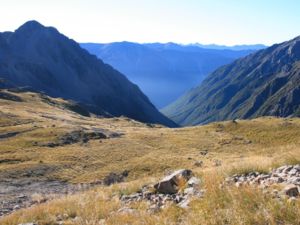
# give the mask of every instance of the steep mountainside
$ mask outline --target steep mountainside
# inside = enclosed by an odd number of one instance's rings
[[[191,125],[207,123],[213,121],[217,121],[238,118],[251,118],[268,115],[284,117],[300,115],[300,36],[290,41],[275,45],[266,49],[238,60],[229,65],[222,67],[211,74],[207,78],[202,84],[181,97],[176,101],[161,111],[170,118],[182,125]]]
[[[175,100],[181,95],[191,88],[199,84],[205,76],[220,66],[227,64],[238,58],[253,52],[253,50],[238,51],[205,49],[195,46],[187,46],[171,43],[164,44],[158,43],[142,44],[127,42],[117,42],[119,43],[101,44],[81,44],[82,47],[87,49],[91,53],[96,55],[106,63],[110,64],[128,77],[128,79],[137,84],[142,90],[158,108],[163,107]]]
[[[55,28],[49,27],[45,27],[35,21],[31,21],[26,23],[14,32],[10,32],[0,33],[0,77],[2,81],[2,86],[13,86],[22,87],[27,86],[36,91],[44,92],[49,95],[55,97],[62,97],[68,99],[74,100],[85,106],[90,111],[99,115],[109,114],[115,116],[119,116],[123,115],[143,122],[160,123],[169,126],[174,126],[175,124],[160,113],[158,111],[136,85],[132,84],[126,77],[83,49],[74,41],[69,39],[58,32]]]

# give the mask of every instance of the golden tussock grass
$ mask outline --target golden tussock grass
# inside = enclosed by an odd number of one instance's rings
[[[262,225],[268,224],[272,225],[283,224],[300,224],[300,201],[292,202],[284,199],[282,200],[275,199],[255,187],[245,186],[238,188],[234,186],[224,186],[220,185],[224,180],[224,171],[217,170],[205,174],[202,178],[204,182],[203,185],[206,191],[204,197],[198,200],[193,200],[189,209],[182,209],[174,205],[172,205],[156,213],[149,213],[145,202],[132,203],[129,207],[135,211],[128,213],[118,211],[124,207],[119,200],[120,193],[127,189],[134,189],[141,186],[144,183],[136,181],[108,187],[99,188],[79,194],[73,196],[69,196],[17,212],[2,219],[0,222],[4,225],[35,221],[42,225],[49,224],[57,224],[58,219],[64,221],[64,224],[100,224],[105,221],[103,224],[145,224],[149,225],[160,224],[183,224],[190,225],[195,224],[214,225],[218,224],[249,225],[255,224]]]
[[[268,117],[245,121],[214,123],[203,126],[170,129],[157,126],[151,129],[144,124],[125,118],[109,118],[83,117],[64,109],[42,102],[37,94],[23,93],[18,95],[24,99],[22,103],[0,100],[0,133],[19,131],[26,131],[14,137],[0,140],[0,179],[7,179],[13,177],[15,179],[24,178],[24,173],[30,171],[41,171],[41,176],[34,179],[49,179],[62,180],[75,183],[96,181],[103,178],[111,172],[129,171],[127,182],[107,187],[100,187],[86,192],[64,197],[14,213],[1,219],[0,224],[9,225],[35,221],[40,225],[58,224],[58,219],[67,224],[101,224],[105,219],[105,224],[208,224],[257,225],[299,224],[300,207],[299,202],[277,201],[258,189],[251,187],[221,187],[224,178],[235,173],[245,173],[253,171],[265,172],[285,164],[296,164],[300,162],[300,118],[284,119]],[[185,210],[173,205],[153,214],[147,211],[148,207],[145,202],[135,203],[129,206],[136,210],[132,213],[124,213],[118,212],[123,206],[119,199],[120,195],[134,193],[145,184],[153,183],[166,173],[181,168],[190,169],[201,178],[206,191],[204,198],[192,202],[190,209]],[[52,148],[44,147],[34,144],[52,141],[73,130],[99,128],[124,134],[118,138],[99,140],[92,140],[85,144],[79,143]],[[195,164],[197,160],[203,161],[203,166],[198,168]],[[59,99],[52,99],[59,104],[65,100]],[[207,150],[207,155],[199,154]],[[216,161],[220,161],[220,165],[216,166]]]

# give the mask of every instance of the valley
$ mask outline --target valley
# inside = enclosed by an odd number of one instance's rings
[[[86,43],[82,43],[80,46],[110,65],[111,65],[119,71],[126,75],[129,80],[138,85],[141,89],[149,98],[158,109],[160,109],[170,104],[190,89],[198,85],[212,72],[221,66],[231,63],[237,59],[253,53],[260,48],[265,48],[262,46],[241,46],[237,49],[227,49],[223,46],[220,46],[220,49],[211,49],[212,46],[185,45],[174,43],[146,43],[142,44],[130,42],[117,42],[108,44]]]
[[[299,4],[292,0],[274,2],[265,0],[237,1],[160,1],[156,0],[100,1],[91,0],[79,1],[66,0],[62,1],[11,0],[0,3],[0,72],[0,225],[300,225],[300,67]]]

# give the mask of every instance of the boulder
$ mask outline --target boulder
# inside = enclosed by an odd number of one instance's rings
[[[176,171],[170,175],[162,179],[161,181],[154,185],[154,188],[159,192],[165,194],[173,194],[177,193],[181,186],[184,186],[192,176],[192,170],[182,169],[177,171]]]
[[[283,193],[288,196],[291,197],[295,197],[299,196],[299,191],[297,186],[292,184],[290,185],[288,185],[284,188]]]

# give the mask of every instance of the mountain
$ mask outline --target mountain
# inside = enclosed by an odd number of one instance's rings
[[[137,84],[141,89],[159,109],[174,101],[189,89],[199,84],[204,78],[208,74],[220,66],[227,64],[238,58],[253,52],[253,50],[234,51],[230,50],[222,50],[204,49],[197,46],[191,46],[181,45],[174,43],[155,43],[141,44],[129,42],[117,42],[106,44],[95,44],[91,43],[81,44],[81,46],[104,61],[117,69],[127,76],[129,80]]]
[[[29,21],[23,25],[14,32],[8,32],[0,33],[0,79],[5,82],[7,86],[20,87],[28,86],[30,90],[41,92],[53,97],[60,97],[76,101],[93,113],[100,115],[125,116],[144,122],[159,123],[169,126],[175,126],[175,124],[160,113],[140,90],[137,86],[133,84],[123,75],[83,49],[74,41],[61,34],[54,27],[45,27],[35,21]]]
[[[245,50],[259,50],[267,48],[268,47],[262,44],[244,45],[238,45],[230,46],[222,45],[210,44],[206,45],[197,43],[194,44],[189,45],[192,46],[197,46],[203,48],[209,49],[213,49],[224,50],[224,49],[231,50],[238,50],[236,51]]]
[[[218,121],[239,118],[245,119],[263,116],[277,116],[281,117],[296,116],[300,116],[300,36],[290,41],[274,45],[266,49],[259,51],[220,68],[207,77],[200,86],[196,87],[162,110],[163,113],[179,124],[184,125],[189,125],[202,124],[214,121]]]

